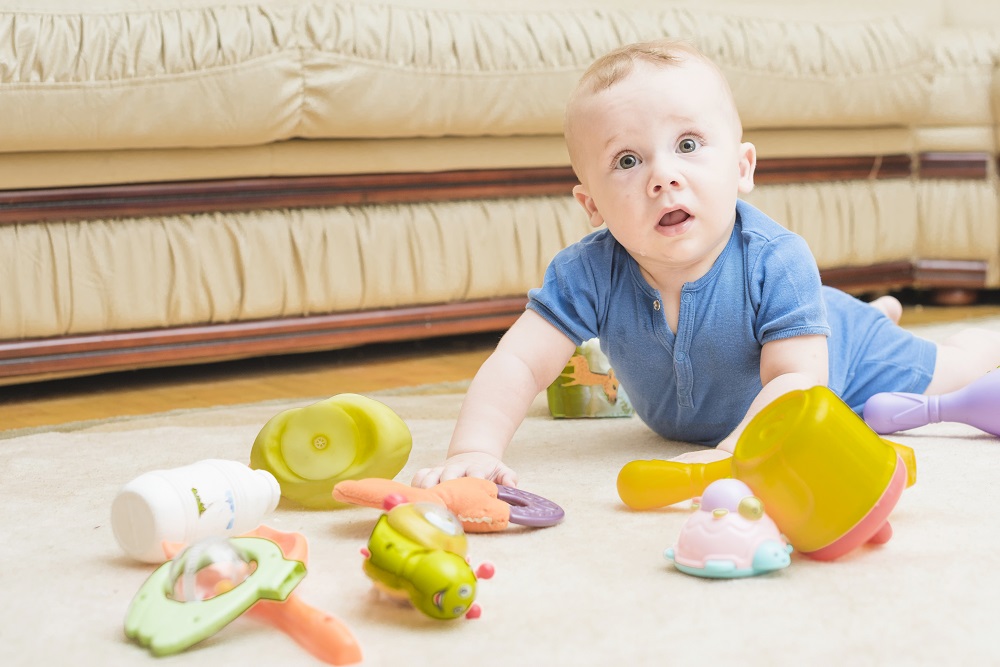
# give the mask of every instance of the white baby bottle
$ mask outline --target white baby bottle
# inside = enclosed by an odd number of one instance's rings
[[[119,492],[112,503],[111,516],[114,535],[123,550],[131,557],[148,563],[161,563],[167,560],[162,545],[164,541],[191,544],[204,538],[214,536],[225,537],[249,532],[260,525],[264,517],[276,508],[280,497],[280,487],[275,477],[269,471],[253,469],[237,461],[208,459],[184,467],[146,472],[128,483]]]

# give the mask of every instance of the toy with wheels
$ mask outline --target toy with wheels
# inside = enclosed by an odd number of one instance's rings
[[[863,410],[864,419],[876,433],[886,434],[907,430],[937,422],[959,422],[973,426],[992,435],[1000,436],[1000,372],[993,371],[985,375],[961,389],[941,395],[924,395],[901,392],[887,392],[876,394],[867,401]]]
[[[403,420],[386,405],[362,395],[343,393],[306,407],[287,410],[272,417],[259,432],[251,450],[250,467],[270,471],[280,484],[281,496],[308,508],[331,509],[345,506],[333,499],[332,490],[342,480],[376,477],[391,479],[402,469],[408,459],[412,444],[410,431]]]
[[[386,512],[379,519],[362,554],[366,557],[362,569],[380,591],[395,599],[406,600],[415,608],[432,619],[451,620],[464,616],[471,619],[479,617],[481,610],[475,602],[478,580],[492,578],[494,569],[491,564],[482,564],[474,572],[466,559],[467,539],[462,526],[454,515],[442,506],[429,503],[405,503],[398,495],[386,498]]]
[[[712,482],[695,504],[696,510],[683,526],[675,546],[666,550],[664,555],[681,572],[707,578],[734,578],[754,576],[782,569],[789,565],[792,548],[786,541],[771,518],[765,513],[763,504],[742,481],[729,478]]]

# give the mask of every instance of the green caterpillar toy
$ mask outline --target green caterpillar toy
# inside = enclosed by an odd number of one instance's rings
[[[366,549],[361,550],[365,558],[363,570],[379,589],[392,597],[406,599],[417,609],[431,618],[442,620],[452,620],[464,615],[471,619],[480,617],[481,609],[475,602],[478,580],[492,578],[495,569],[488,563],[481,564],[474,572],[466,559],[467,543],[465,532],[457,518],[446,508],[430,503],[405,503],[401,496],[393,494],[385,499],[386,513],[381,516],[373,529]]]

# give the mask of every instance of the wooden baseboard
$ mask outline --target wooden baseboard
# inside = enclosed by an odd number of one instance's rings
[[[920,155],[918,167],[920,177],[930,179],[965,180],[982,180],[988,178],[990,165],[990,155],[986,153],[927,152]]]
[[[173,365],[195,364],[264,356],[348,348],[366,344],[505,330],[524,310],[526,299],[519,297],[469,302],[366,311],[316,316],[95,334],[0,342],[0,385],[60,377]]]
[[[572,170],[568,167],[444,172],[255,178],[154,183],[9,191],[0,191],[0,225],[36,222],[243,211],[290,208],[314,208],[338,206],[427,202],[473,199],[569,195],[577,180]]]
[[[0,386],[80,375],[345,348],[366,344],[505,330],[523,312],[526,301],[522,296],[509,298],[293,318],[107,333],[0,342]],[[855,293],[915,287],[920,289],[955,288],[978,290],[985,286],[986,262],[924,260],[916,263],[898,262],[879,265],[826,270],[822,272],[824,283]]]
[[[411,173],[227,179],[190,182],[144,183],[98,186],[0,191],[0,225],[38,222],[241,211],[283,208],[308,208],[353,205],[426,202],[471,199],[569,195],[578,181],[570,167]],[[990,156],[984,153],[925,153],[918,156],[897,155],[760,159],[754,176],[760,185],[917,177],[979,180],[987,177]]]
[[[982,290],[986,283],[987,261],[922,259],[923,260],[890,262],[867,266],[825,269],[821,272],[824,283],[857,294],[869,292],[883,292],[909,288],[921,290],[952,289]]]

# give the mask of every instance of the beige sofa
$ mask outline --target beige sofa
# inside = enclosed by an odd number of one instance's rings
[[[621,43],[666,35],[692,39],[729,74],[749,139],[759,147],[758,186],[748,199],[809,240],[826,281],[857,293],[905,287],[974,289],[1000,286],[1000,217],[996,162],[1000,149],[1000,5],[967,1],[807,2],[523,0],[501,3],[464,0],[391,0],[381,3],[335,0],[94,0],[85,7],[69,0],[21,0],[0,9],[0,383],[140,367],[344,347],[379,341],[503,329],[517,316],[553,253],[590,231],[569,192],[574,182],[561,137],[562,103],[592,58]]]

